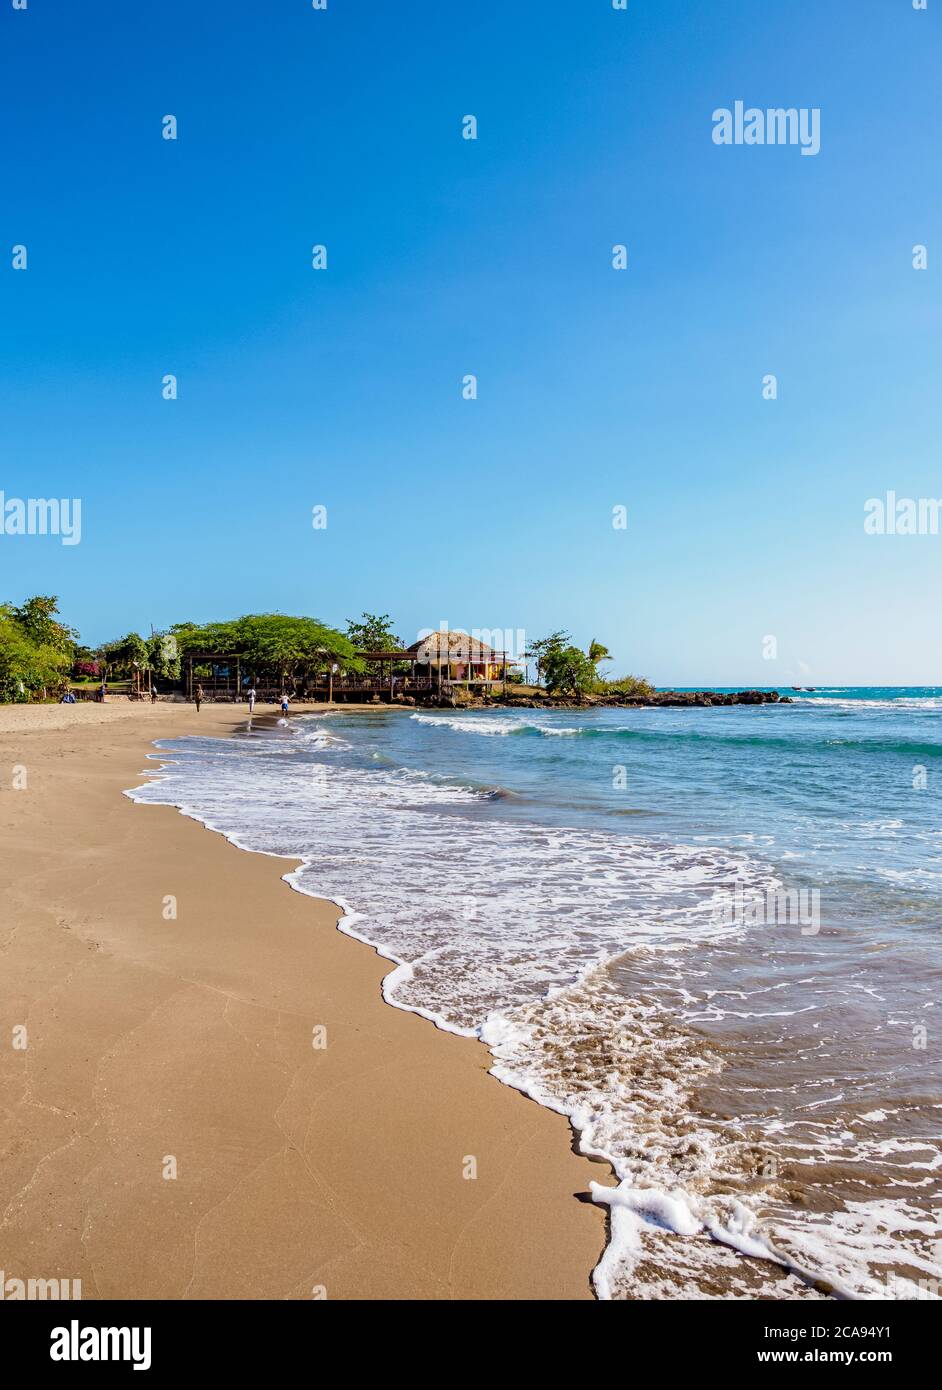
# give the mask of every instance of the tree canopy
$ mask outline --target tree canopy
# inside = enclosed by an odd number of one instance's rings
[[[598,678],[595,665],[581,649],[573,645],[551,648],[543,658],[542,673],[547,689],[551,691],[570,691],[579,693],[592,691],[598,683]]]
[[[569,633],[563,630],[557,630],[545,637],[531,641],[525,653],[526,657],[536,660],[538,682],[543,679],[547,658],[552,654],[564,650],[572,641]]]
[[[277,671],[282,678],[330,662],[342,663],[347,669],[358,669],[354,646],[349,637],[314,618],[288,616],[280,614],[244,615],[234,620],[197,625],[176,625],[171,630],[182,656],[202,652],[239,657],[248,668],[257,671]]]
[[[34,694],[55,693],[63,687],[72,661],[77,634],[57,620],[58,600],[53,596],[36,596],[19,607],[0,603],[0,701],[26,701]]]
[[[389,614],[377,615],[364,612],[359,620],[347,619],[347,635],[356,650],[371,652],[386,652],[400,649],[402,644],[400,638],[394,632]]]
[[[101,665],[108,669],[109,674],[120,673],[130,674],[135,667],[143,671],[147,670],[165,679],[176,680],[180,673],[180,664],[177,637],[172,633],[156,633],[145,639],[134,631],[121,638],[102,644],[97,653]]]
[[[165,679],[176,680],[180,674],[180,662],[178,641],[173,633],[154,634],[147,643],[147,666],[154,674]]]
[[[230,620],[205,623],[184,622],[146,638],[133,631],[96,649],[107,672],[129,674],[136,667],[169,681],[179,679],[183,659],[192,654],[239,658],[245,675],[257,680],[269,674],[286,683],[333,664],[348,672],[359,672],[366,666],[356,652],[388,652],[403,647],[388,614],[363,613],[358,620],[348,619],[345,633],[313,617],[295,617],[277,613],[250,614]],[[91,649],[78,646],[78,632],[59,621],[57,597],[39,595],[26,600],[18,607],[0,603],[0,700],[27,700],[36,694],[57,694],[65,686],[70,669],[82,661],[89,672],[94,669]],[[647,682],[635,677],[601,680],[597,664],[611,659],[608,649],[594,638],[585,653],[573,645],[569,632],[558,630],[531,642],[525,655],[537,662],[538,677],[550,691],[645,693],[653,689]]]
[[[532,641],[526,653],[527,657],[536,659],[538,679],[551,691],[586,693],[593,691],[617,690],[626,693],[645,693],[653,689],[647,682],[638,678],[626,677],[617,682],[603,681],[596,669],[600,663],[612,660],[610,650],[602,643],[593,637],[585,654],[575,646],[568,632],[558,629],[546,637]]]
[[[79,633],[58,621],[58,598],[54,596],[36,596],[27,600],[19,607],[10,609],[13,618],[29,641],[36,645],[71,654],[78,640]]]
[[[102,645],[100,649],[101,660],[110,672],[115,671],[130,672],[135,666],[144,669],[148,664],[148,648],[143,638],[134,631],[125,636]]]
[[[246,615],[232,620],[199,624],[185,621],[145,639],[135,631],[97,647],[96,654],[109,674],[129,674],[136,667],[168,680],[179,678],[182,657],[197,652],[239,657],[248,674],[272,673],[284,681],[335,662],[348,671],[359,671],[363,664],[354,655],[363,637],[362,650],[381,638],[384,645],[399,645],[391,631],[388,616],[364,614],[360,624],[349,624],[358,641],[317,619],[272,613]],[[56,694],[65,687],[72,663],[81,659],[91,668],[92,650],[78,646],[78,633],[58,621],[56,597],[36,596],[17,607],[0,603],[0,700],[27,700],[36,694]]]

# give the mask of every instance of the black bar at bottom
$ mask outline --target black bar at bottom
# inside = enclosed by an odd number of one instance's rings
[[[450,1305],[446,1303],[363,1305],[313,1300],[309,1302],[16,1302],[0,1310],[0,1332],[6,1368],[14,1357],[18,1376],[33,1371],[65,1381],[75,1374],[150,1376],[160,1381],[183,1372],[234,1373],[240,1385],[256,1374],[270,1383],[293,1378],[305,1363],[312,1379],[357,1367],[368,1344],[377,1364],[380,1356],[401,1355],[403,1337],[412,1343],[419,1360],[433,1352],[422,1344],[444,1332],[449,1337],[451,1372],[466,1379],[477,1357],[484,1373],[507,1372],[507,1357],[489,1334],[489,1323],[502,1323],[501,1348],[509,1341],[525,1360],[555,1348],[552,1359],[570,1347],[575,1371],[594,1343],[585,1340],[592,1332],[603,1337],[615,1364],[661,1366],[666,1371],[750,1371],[761,1378],[767,1367],[800,1373],[803,1368],[913,1370],[925,1366],[933,1350],[936,1300],[905,1302],[857,1302],[812,1299],[786,1302],[701,1301],[623,1302],[603,1309],[587,1303],[563,1313],[558,1304]],[[439,1350],[436,1378],[450,1375]],[[427,1366],[416,1369],[416,1377],[429,1375]]]

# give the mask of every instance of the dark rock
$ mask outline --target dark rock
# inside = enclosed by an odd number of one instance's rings
[[[485,703],[502,707],[533,708],[648,707],[697,708],[738,705],[758,705],[774,703],[792,703],[791,697],[781,697],[778,691],[743,690],[738,692],[696,691],[667,691],[658,691],[648,697],[628,695],[621,692],[613,692],[609,695],[556,695],[543,694],[538,697],[489,697]]]

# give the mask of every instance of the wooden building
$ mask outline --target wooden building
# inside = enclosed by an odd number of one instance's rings
[[[378,699],[390,702],[405,696],[432,700],[446,696],[457,686],[482,693],[506,682],[509,661],[506,652],[498,652],[463,632],[435,632],[404,649],[356,653],[364,667],[363,671],[346,671],[325,652],[322,662],[313,663],[310,670],[288,681],[288,694],[295,700],[355,702]],[[227,653],[195,652],[186,654],[183,684],[187,700],[192,700],[196,685],[201,685],[207,701],[242,701],[250,684],[254,683],[260,703],[277,702],[282,690],[279,673],[249,670],[241,657]]]
[[[409,647],[408,651],[416,662],[416,673],[434,678],[439,687],[449,684],[462,684],[472,687],[485,688],[507,679],[508,658],[506,652],[499,652],[466,633],[458,631],[437,631],[429,634]]]

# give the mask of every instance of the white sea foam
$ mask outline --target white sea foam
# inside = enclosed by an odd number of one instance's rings
[[[795,701],[796,705],[807,705],[840,708],[852,711],[867,710],[935,710],[942,709],[942,698],[935,696],[905,696],[869,699],[814,695],[802,697]]]
[[[484,712],[454,717],[432,714],[415,713],[410,716],[412,720],[426,725],[456,732],[487,736],[505,736],[523,733],[530,733],[548,737],[571,737],[582,733],[579,728],[554,726],[545,724],[537,725],[522,718],[510,718]]]
[[[641,978],[653,977],[659,962],[696,964],[698,952],[741,934],[740,926],[718,926],[711,906],[715,890],[738,882],[761,893],[778,885],[773,873],[745,852],[627,838],[607,831],[549,826],[479,816],[483,793],[447,780],[398,768],[356,766],[343,756],[351,746],[313,721],[298,719],[287,735],[242,741],[184,740],[169,755],[173,760],[146,786],[127,793],[137,800],[175,804],[245,848],[302,858],[302,866],[285,877],[296,889],[340,904],[343,931],[369,943],[396,965],[383,982],[385,998],[451,1031],[481,1037],[493,1052],[495,1076],[571,1119],[583,1151],[611,1163],[617,1186],[593,1185],[594,1196],[610,1209],[611,1241],[593,1277],[600,1297],[709,1295],[714,1286],[733,1296],[821,1297],[821,1288],[864,1297],[872,1263],[896,1256],[895,1236],[880,1224],[892,1210],[893,1232],[912,1231],[928,1249],[936,1237],[915,1207],[887,1204],[879,1220],[868,1206],[842,1213],[840,1222],[796,1224],[774,1181],[760,1186],[742,1182],[749,1170],[751,1137],[742,1123],[719,1124],[696,1112],[691,1093],[721,1071],[722,1057],[691,1035],[669,998],[652,989],[628,996],[612,974],[622,960],[641,963]],[[524,727],[515,718],[471,719],[494,734]],[[417,719],[467,732],[467,719],[416,715]],[[688,1016],[699,1007],[697,996],[680,990]],[[866,1134],[856,1136],[861,1162],[871,1157]],[[934,1260],[921,1253],[912,1266],[933,1273]],[[930,1166],[933,1155],[918,1153],[912,1162]]]

